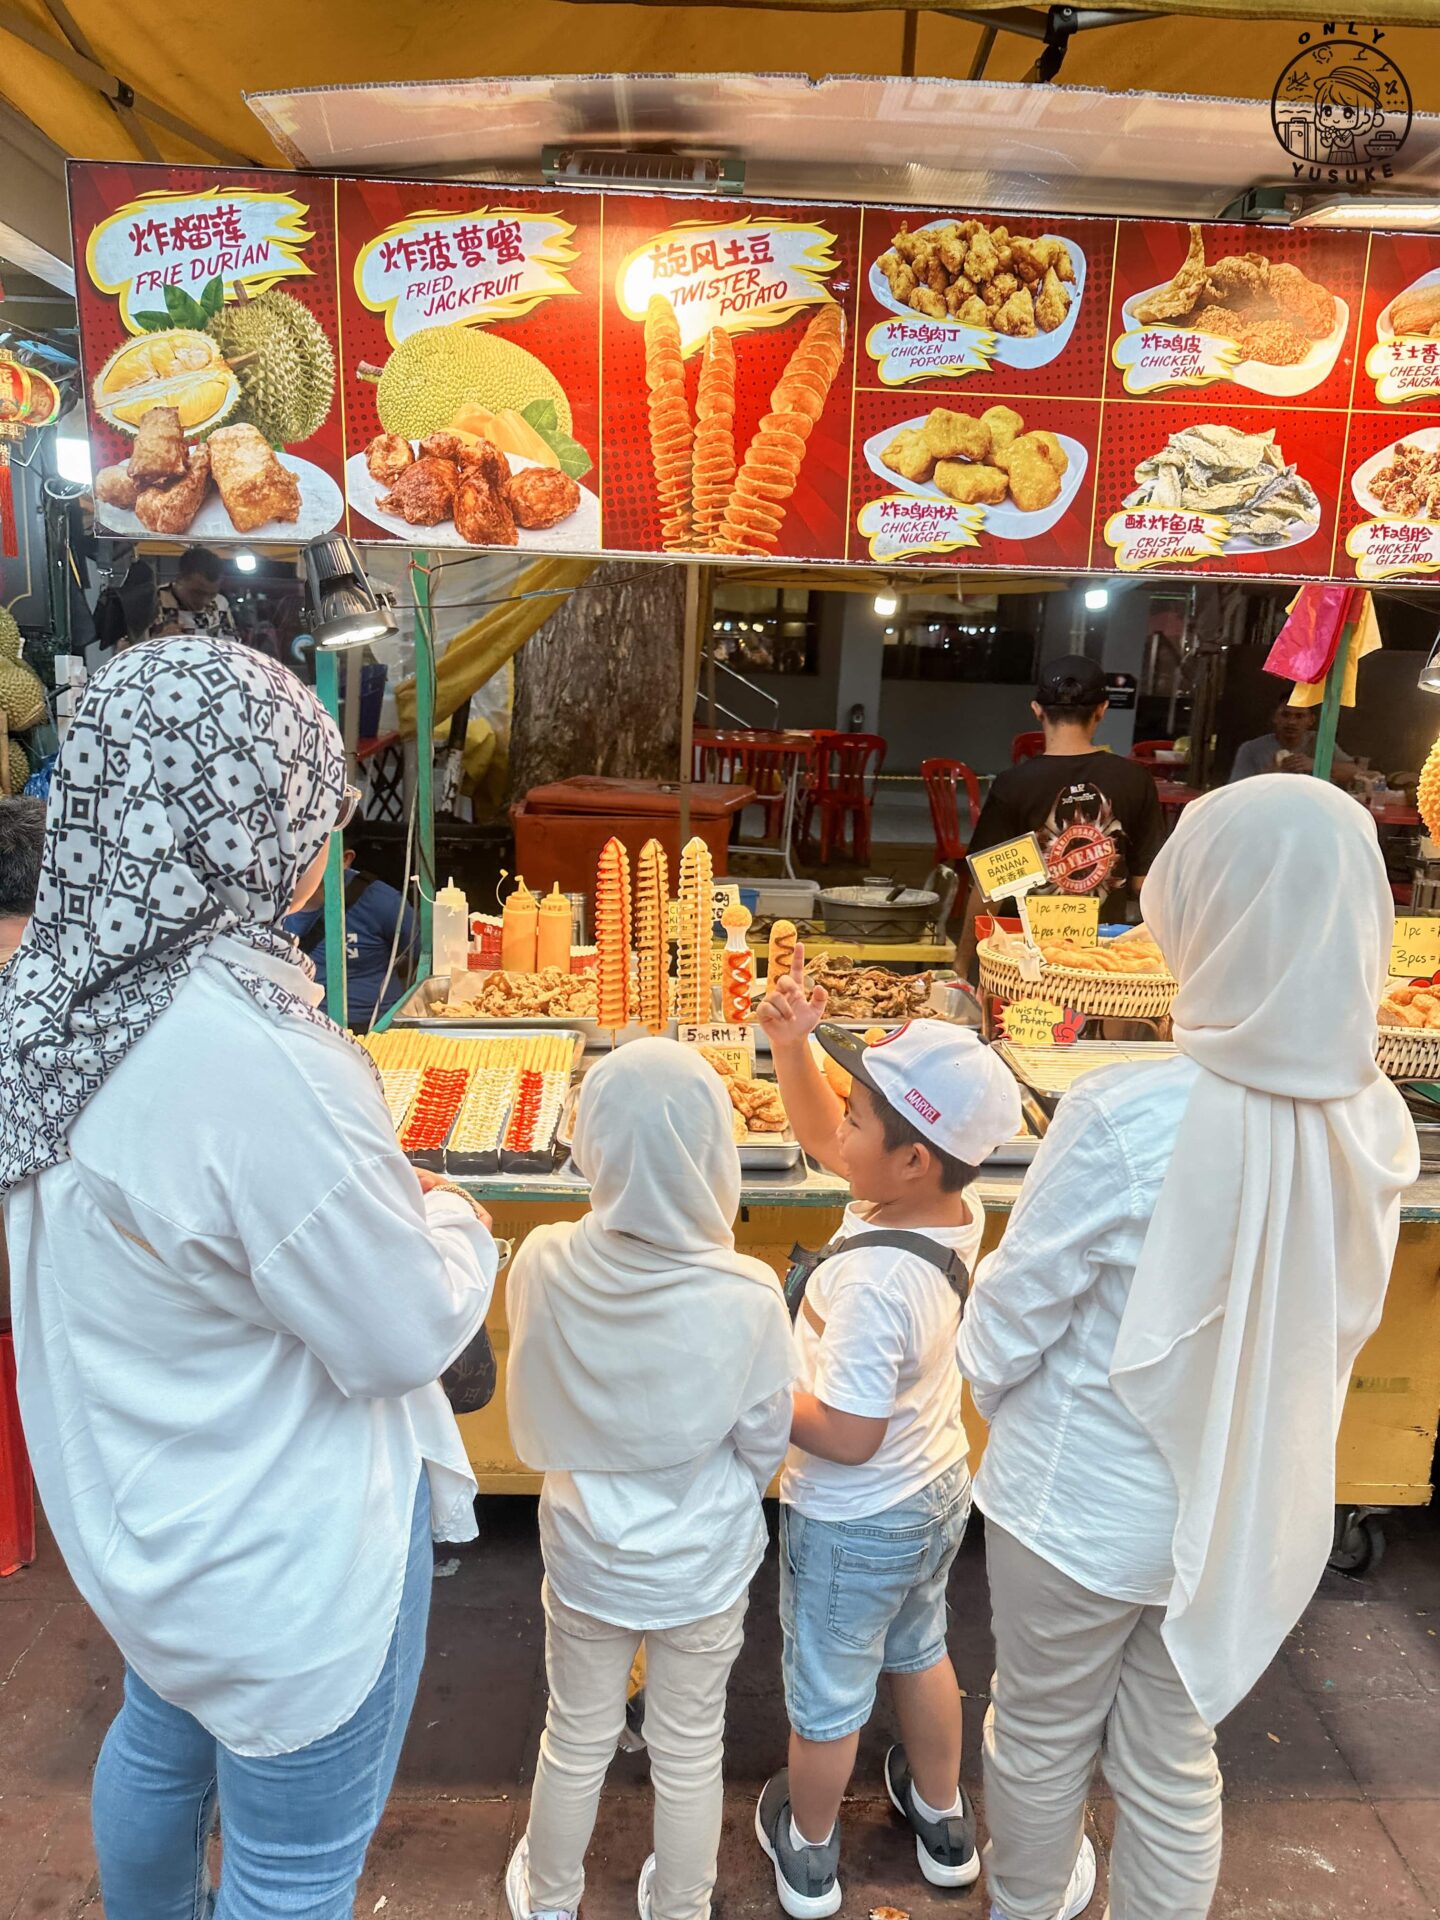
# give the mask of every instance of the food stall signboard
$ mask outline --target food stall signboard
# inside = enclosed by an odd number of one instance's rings
[[[575,555],[687,556],[820,565],[934,560],[993,573],[1141,572],[1283,579],[1423,579],[1440,574],[1440,235],[765,201],[72,161],[68,171],[99,530],[117,537],[299,544],[340,529],[361,543]]]
[[[1431,980],[1440,970],[1440,917],[1402,916],[1396,919],[1390,966],[1391,975],[1398,978]]]
[[[1095,896],[1052,895],[1031,899],[1026,906],[1031,930],[1036,939],[1068,940],[1085,947],[1098,945],[1099,901]]]

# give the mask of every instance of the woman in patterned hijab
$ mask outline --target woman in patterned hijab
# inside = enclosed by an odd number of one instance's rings
[[[439,1379],[483,1324],[498,1260],[487,1222],[459,1192],[418,1178],[401,1153],[368,1056],[317,1011],[318,988],[281,921],[313,877],[348,802],[341,739],[317,700],[287,670],[227,639],[197,635],[141,643],[92,681],[59,756],[36,916],[0,985],[0,1181],[11,1262],[19,1397],[36,1482],[70,1576],[125,1658],[125,1695],[94,1772],[93,1829],[108,1920],[209,1912],[206,1846],[218,1796],[225,1869],[216,1915],[351,1912],[367,1848],[393,1778],[423,1659],[435,1539],[473,1539],[475,1479]]]
[[[280,926],[308,869],[322,856],[346,802],[345,758],[337,727],[312,693],[288,671],[234,642],[196,636],[130,649],[91,681],[58,757],[37,907],[22,945],[0,983],[0,1194],[65,1157],[68,1131],[88,1101],[167,1006],[216,936],[229,933],[258,953],[295,958],[296,945]],[[249,994],[278,1014],[330,1025],[323,1015],[275,981],[227,956],[226,967]]]

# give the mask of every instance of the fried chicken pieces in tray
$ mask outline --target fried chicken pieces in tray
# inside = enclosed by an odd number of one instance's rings
[[[396,434],[379,433],[365,451],[366,467],[377,483],[377,508],[415,526],[437,526],[450,521],[465,544],[479,546],[517,546],[520,529],[543,531],[560,524],[580,506],[582,492],[576,480],[557,468],[528,465],[513,473],[505,453],[484,436],[456,430],[439,430],[414,445]]]
[[[1132,303],[1130,313],[1139,326],[1178,325],[1237,342],[1246,361],[1273,366],[1297,365],[1334,330],[1338,311],[1334,294],[1290,264],[1253,251],[1207,262],[1205,230],[1198,223],[1190,223],[1187,255],[1170,281]]]

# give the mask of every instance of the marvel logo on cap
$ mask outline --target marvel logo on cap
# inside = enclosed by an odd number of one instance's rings
[[[910,1021],[869,1047],[859,1035],[823,1021],[815,1034],[821,1047],[877,1098],[905,1117],[928,1141],[969,1166],[979,1166],[995,1148],[1019,1133],[1021,1122],[1020,1101],[1014,1078],[1001,1059],[970,1031],[930,1017]]]
[[[925,1098],[917,1088],[911,1087],[904,1097],[904,1103],[917,1111],[929,1124],[934,1125],[940,1120],[940,1111]]]

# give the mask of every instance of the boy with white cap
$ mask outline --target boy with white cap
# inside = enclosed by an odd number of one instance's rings
[[[781,1601],[784,1679],[791,1730],[788,1770],[771,1777],[756,1811],[756,1835],[774,1866],[780,1905],[796,1920],[825,1920],[841,1903],[839,1810],[882,1671],[890,1674],[904,1742],[885,1757],[886,1793],[915,1836],[918,1863],[927,1881],[941,1887],[967,1887],[980,1875],[972,1809],[960,1782],[962,1698],[946,1646],[946,1583],[970,1513],[970,1484],[954,1345],[966,1286],[984,1234],[984,1211],[967,1192],[981,1161],[1020,1128],[1019,1094],[1007,1069],[972,1033],[936,1020],[912,1021],[873,1046],[823,1020],[825,994],[803,989],[803,949],[797,946],[791,975],[778,983],[760,1010],[788,1114],[805,1151],[848,1181],[853,1198],[837,1236],[809,1266],[796,1326],[801,1365],[782,1500]],[[810,1050],[811,1034],[854,1081],[845,1101],[832,1091]]]

